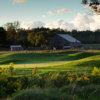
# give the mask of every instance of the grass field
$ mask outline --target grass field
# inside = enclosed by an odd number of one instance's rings
[[[96,50],[100,50],[100,44],[83,44],[84,49],[89,49]]]
[[[93,68],[94,66],[99,67],[100,67],[100,52],[98,51],[61,51],[63,52],[41,53],[4,53],[4,52],[0,54],[0,63],[1,67],[8,67],[8,65],[11,61],[12,62],[15,64],[16,75],[24,75],[28,76],[31,75],[35,67],[38,67],[37,73],[40,74],[44,74],[50,72],[75,72],[79,73],[90,72]]]

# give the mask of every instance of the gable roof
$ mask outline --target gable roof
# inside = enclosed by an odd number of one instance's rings
[[[17,47],[23,47],[20,45],[11,45],[10,47],[12,48]]]
[[[59,36],[70,42],[75,42],[82,43],[80,41],[71,36],[67,34],[56,34]]]

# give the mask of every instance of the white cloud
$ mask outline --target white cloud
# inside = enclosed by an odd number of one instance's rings
[[[57,14],[66,13],[68,13],[72,11],[66,8],[63,8],[54,12],[52,11],[46,12],[48,13],[41,16],[44,18],[49,15],[50,16]]]
[[[42,18],[45,18],[46,16],[47,15],[42,15]]]
[[[92,31],[99,29],[100,29],[100,16],[99,15],[95,15],[91,18],[95,21],[91,23],[90,24],[90,30],[94,30]]]
[[[64,8],[56,11],[56,14],[67,13],[71,12],[72,11],[66,8]]]
[[[54,14],[52,11],[49,11],[47,14],[51,16]]]
[[[29,29],[34,28],[40,27],[39,28],[44,26],[44,23],[40,21],[37,21],[33,22],[25,22],[27,23],[23,22],[21,23],[21,27],[26,29],[31,28]]]
[[[13,0],[14,3],[23,3],[28,1],[30,0]]]
[[[51,29],[54,28],[59,28],[70,31],[74,29],[75,29],[74,25],[70,23],[68,23],[63,20],[60,20],[56,21],[52,22],[54,23],[49,23],[45,24],[44,28],[45,27],[47,27]]]
[[[27,23],[23,23],[20,25],[24,28],[32,28],[43,27],[41,26],[45,27],[48,27],[52,29],[53,28],[59,28],[70,31],[75,29],[80,31],[87,30],[96,31],[94,30],[100,29],[100,16],[98,15],[89,16],[85,14],[79,14],[81,13],[77,14],[77,15],[71,22],[67,22],[63,20],[54,21],[49,23],[46,23],[46,24],[40,21]]]
[[[47,14],[42,15],[42,18],[45,18],[49,15],[50,16],[54,15],[54,12],[50,11],[48,12],[47,13]]]
[[[76,29],[80,31],[87,30],[96,31],[94,30],[100,29],[100,16],[97,15],[89,16],[85,14],[80,14],[80,12],[72,22],[76,28]]]
[[[76,28],[76,29],[81,31],[82,30],[90,30],[90,25],[89,25],[92,21],[93,23],[93,19],[89,17],[85,14],[83,14],[83,15],[79,13],[76,17],[72,22]]]

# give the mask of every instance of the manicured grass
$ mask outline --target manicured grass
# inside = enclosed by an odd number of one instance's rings
[[[83,44],[83,47],[86,49],[99,50],[100,50],[100,44]]]
[[[79,73],[90,72],[93,68],[95,66],[100,67],[100,52],[98,51],[99,52],[93,51],[90,52],[86,51],[63,51],[65,52],[61,51],[63,52],[47,53],[42,52],[40,53],[12,53],[4,54],[4,53],[0,55],[0,63],[1,67],[7,67],[10,62],[14,62],[15,63],[16,75],[24,75],[28,76],[31,75],[34,69],[34,67],[38,67],[37,73],[39,74],[43,74],[51,72],[75,72]]]

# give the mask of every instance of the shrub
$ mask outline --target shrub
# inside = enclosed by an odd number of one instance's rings
[[[33,72],[33,76],[36,76],[38,67],[35,67]]]
[[[12,98],[11,100],[60,100],[59,96],[55,94],[50,92],[51,91],[53,90],[50,90],[46,91],[48,90],[36,89],[27,89],[29,90],[24,90],[20,92],[22,93],[19,93],[13,97]]]
[[[66,87],[66,85],[61,88],[60,91],[62,93],[64,93],[73,94],[76,89],[77,88],[79,87],[75,84],[70,84],[68,85]]]
[[[14,93],[20,90],[21,89],[21,85],[17,80],[17,78],[12,78],[4,77],[0,77],[0,99],[7,98],[5,97],[10,96]]]
[[[96,67],[94,67],[94,69],[92,71],[91,78],[91,82],[96,84],[100,84],[100,69]]]
[[[7,96],[7,82],[8,82],[7,78],[3,77],[0,77],[0,98],[3,99],[1,98],[6,98]]]
[[[92,76],[100,76],[100,69],[96,67],[95,66],[92,72]]]
[[[9,65],[8,72],[10,76],[11,74],[11,76],[15,74],[14,63],[11,62]]]
[[[18,80],[21,84],[22,85],[22,89],[28,88],[29,84],[29,78],[25,76],[22,77],[18,79],[20,80]]]
[[[48,76],[48,80],[47,78],[48,82],[52,83],[52,86],[59,87],[61,87],[65,85],[70,83],[70,80],[68,79],[68,75],[66,74],[54,73],[56,74],[50,74],[52,75]],[[72,78],[73,78],[73,77],[72,76]]]
[[[62,99],[60,100],[80,100],[77,96],[69,94],[64,93],[66,94],[62,94],[60,98]]]
[[[70,84],[70,85],[62,87],[60,90],[61,94],[61,96],[63,99],[64,100],[71,100],[70,98],[71,98],[75,97],[74,98],[74,100],[82,100],[80,99],[85,100],[92,100],[89,98],[93,97],[97,97],[100,98],[100,86],[98,85],[92,85],[82,86],[74,84]],[[66,98],[68,98],[68,93],[69,95],[70,99],[69,97],[69,99]]]
[[[0,75],[3,76],[8,76],[6,77],[10,76],[15,75],[14,63],[10,63],[8,68],[2,68],[4,67],[0,68]]]
[[[7,76],[8,74],[8,68],[2,68],[4,67],[0,68],[0,75],[3,76]]]
[[[78,77],[77,79],[77,83],[80,85],[86,85],[90,83],[90,78],[89,78],[86,76],[81,76],[83,77]]]

